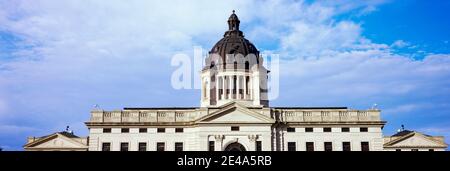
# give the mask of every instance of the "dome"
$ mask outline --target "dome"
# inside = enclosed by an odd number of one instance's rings
[[[237,16],[234,12],[234,10],[233,9],[233,14],[230,16],[228,20],[229,30],[225,32],[224,37],[215,44],[209,53],[212,54],[217,54],[221,56],[223,62],[224,61],[225,63],[225,58],[227,54],[240,54],[244,56],[244,57],[248,55],[249,54],[254,54],[255,56],[259,56],[259,52],[257,49],[249,40],[245,39],[243,33],[239,29],[239,24],[240,22]]]

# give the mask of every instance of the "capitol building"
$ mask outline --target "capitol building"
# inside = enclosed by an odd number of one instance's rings
[[[346,107],[272,107],[268,98],[268,92],[267,83],[270,72],[263,65],[263,59],[255,45],[245,38],[243,32],[239,29],[240,21],[234,11],[228,19],[228,28],[223,37],[211,48],[201,71],[201,94],[199,100],[199,107],[183,107],[167,108],[163,107],[141,108],[124,108],[120,110],[107,111],[99,109],[92,109],[90,119],[85,123],[90,132],[88,137],[79,137],[64,131],[41,137],[29,137],[24,150],[53,150],[110,151],[384,151],[434,151],[445,150],[447,147],[442,136],[431,136],[416,132],[403,129],[393,136],[383,136],[382,130],[386,122],[381,117],[381,111],[377,109],[361,110],[350,109]]]

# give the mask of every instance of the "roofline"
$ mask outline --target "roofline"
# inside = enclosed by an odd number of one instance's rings
[[[278,109],[348,109],[348,107],[271,107],[269,108]]]
[[[177,110],[175,109],[182,110],[188,110],[199,109],[199,107],[125,107],[124,110],[156,110],[154,109],[159,110],[170,110],[174,109]]]

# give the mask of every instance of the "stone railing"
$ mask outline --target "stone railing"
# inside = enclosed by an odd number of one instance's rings
[[[157,110],[152,110],[142,111],[138,110],[134,111],[129,111],[123,110],[111,111],[95,110],[91,112],[91,117],[90,122],[97,122],[120,123],[126,123],[149,122],[186,122],[193,121],[196,117],[196,112],[192,111]]]
[[[280,115],[280,120],[284,122],[358,122],[365,121],[369,122],[374,121],[381,121],[380,114],[380,110],[301,110],[295,109],[291,110],[282,110],[278,112],[281,116]]]

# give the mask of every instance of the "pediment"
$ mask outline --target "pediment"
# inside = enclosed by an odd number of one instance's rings
[[[60,134],[55,134],[39,140],[25,146],[27,148],[32,148],[37,149],[35,148],[50,149],[71,148],[85,148],[88,146],[77,141]]]
[[[256,124],[261,123],[259,124],[268,123],[273,123],[276,121],[271,118],[257,112],[251,110],[247,108],[247,107],[237,103],[234,102],[230,104],[223,105],[222,108],[201,118],[196,122],[199,123],[243,123]]]
[[[388,142],[387,146],[392,147],[438,147],[445,146],[445,144],[439,142],[431,138],[421,134],[415,133],[410,134],[412,135],[408,135],[399,139],[400,140],[394,140],[394,142]]]

